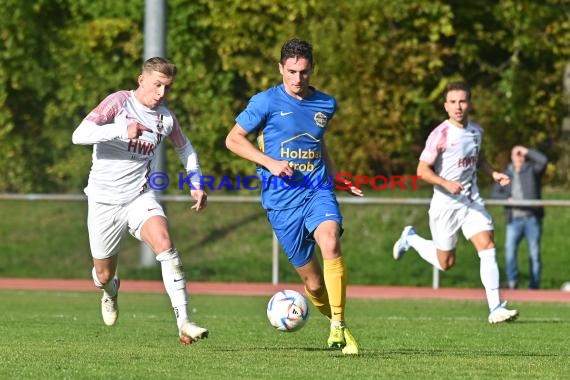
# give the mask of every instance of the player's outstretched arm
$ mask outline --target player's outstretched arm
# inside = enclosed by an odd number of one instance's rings
[[[327,172],[333,179],[339,189],[348,191],[351,195],[358,196],[365,196],[362,190],[353,185],[351,181],[347,179],[340,176],[334,163],[328,151],[324,138],[321,143],[321,150],[323,159],[327,168]]]
[[[510,177],[506,174],[495,170],[491,164],[483,157],[481,160],[480,169],[482,170],[493,178],[493,180],[503,187],[507,186],[510,182]]]
[[[96,143],[118,139],[123,139],[134,138],[129,136],[128,124],[124,123],[117,123],[114,119],[124,100],[129,95],[128,91],[119,91],[108,96],[95,108],[86,116],[73,133],[72,138],[72,143],[80,145],[91,145]]]
[[[190,180],[192,185],[190,194],[197,203],[192,208],[198,211],[207,206],[207,195],[202,188],[202,174],[197,153],[187,136],[184,133],[177,119],[173,113],[172,115],[174,123],[173,129],[169,137],[182,164],[188,174],[192,176]]]
[[[253,145],[247,138],[248,132],[242,128],[239,124],[235,124],[226,137],[226,147],[232,152],[239,156],[266,168],[268,170],[274,175],[280,177],[293,175],[293,169],[291,168],[286,160],[276,160],[266,155]]]
[[[442,187],[452,194],[459,194],[463,188],[463,185],[459,182],[447,180],[441,176],[437,175],[430,164],[424,161],[420,160],[418,164],[417,171],[417,175],[425,182],[432,185]]]

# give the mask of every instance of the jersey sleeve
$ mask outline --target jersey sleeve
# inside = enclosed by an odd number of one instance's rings
[[[108,96],[95,108],[87,115],[85,119],[93,122],[98,125],[103,125],[111,123],[123,105],[125,100],[129,95],[129,91],[120,91],[112,94]]]
[[[249,133],[254,132],[264,125],[267,119],[268,109],[268,103],[266,93],[260,93],[253,96],[250,100],[247,106],[236,118],[236,122],[245,130]]]
[[[173,128],[172,132],[169,136],[173,144],[179,158],[187,173],[192,173],[191,181],[194,187],[198,188],[202,175],[197,153],[189,140],[182,130],[176,117],[172,113],[173,123]]]
[[[72,136],[72,143],[77,144],[88,145],[110,140],[127,138],[127,125],[122,123],[115,123],[115,117],[121,108],[125,100],[129,95],[129,91],[119,91],[108,96],[95,108],[87,115],[75,130]]]
[[[421,154],[419,160],[425,162],[430,165],[434,165],[439,154],[440,154],[444,151],[447,137],[446,129],[443,128],[443,125],[441,125],[433,130],[428,137],[424,149]]]

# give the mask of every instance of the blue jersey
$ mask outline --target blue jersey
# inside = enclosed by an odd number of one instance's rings
[[[295,173],[291,178],[279,178],[274,176],[266,169],[262,167],[256,168],[262,182],[261,200],[264,208],[278,210],[300,206],[316,191],[332,191],[332,183],[328,176],[327,169],[322,154],[322,143],[324,134],[336,110],[336,101],[333,97],[313,89],[311,96],[305,99],[297,99],[287,94],[283,84],[259,93],[252,97],[246,109],[237,116],[236,122],[249,133],[256,132],[259,148],[267,155],[278,160],[287,160]]]

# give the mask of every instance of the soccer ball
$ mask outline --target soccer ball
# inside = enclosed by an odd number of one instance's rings
[[[267,307],[267,316],[271,325],[279,331],[290,332],[296,331],[302,328],[306,323],[309,317],[309,310],[308,303],[305,297],[297,291],[291,290],[283,290],[274,294],[270,300]]]

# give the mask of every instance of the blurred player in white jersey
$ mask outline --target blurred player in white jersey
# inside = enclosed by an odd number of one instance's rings
[[[93,145],[92,165],[85,193],[88,197],[88,226],[90,245],[94,265],[92,275],[95,285],[103,291],[101,308],[104,324],[112,326],[118,319],[118,293],[120,282],[117,274],[118,256],[121,241],[127,230],[136,238],[146,243],[156,255],[156,260],[160,262],[164,286],[174,308],[180,341],[186,344],[208,336],[208,330],[189,321],[187,309],[188,299],[184,270],[178,253],[171,240],[166,216],[149,183],[149,177],[156,168],[156,151],[165,136],[170,139],[187,173],[196,173],[190,195],[197,202],[191,207],[197,211],[207,206],[207,194],[201,189],[199,179],[201,173],[197,154],[181,128],[175,116],[163,103],[175,79],[176,65],[158,56],[145,61],[138,79],[138,88],[133,91],[124,90],[110,94],[96,108],[91,111],[74,131],[72,139],[74,144]]]
[[[454,265],[459,229],[471,241],[480,259],[480,277],[485,290],[490,312],[488,319],[489,323],[496,323],[514,320],[518,315],[518,311],[506,309],[506,302],[501,303],[499,291],[499,275],[493,231],[494,227],[492,219],[485,207],[477,185],[476,169],[481,168],[501,186],[509,185],[510,179],[506,174],[495,171],[481,153],[481,147],[483,131],[479,125],[469,120],[469,112],[471,108],[471,90],[465,82],[449,83],[444,95],[444,106],[449,118],[443,122],[430,133],[420,157],[417,172],[421,179],[435,187],[429,210],[429,221],[432,240],[424,239],[416,233],[413,226],[406,226],[393,248],[393,258],[399,260],[410,247],[414,248],[424,260],[440,270],[448,270]]]

